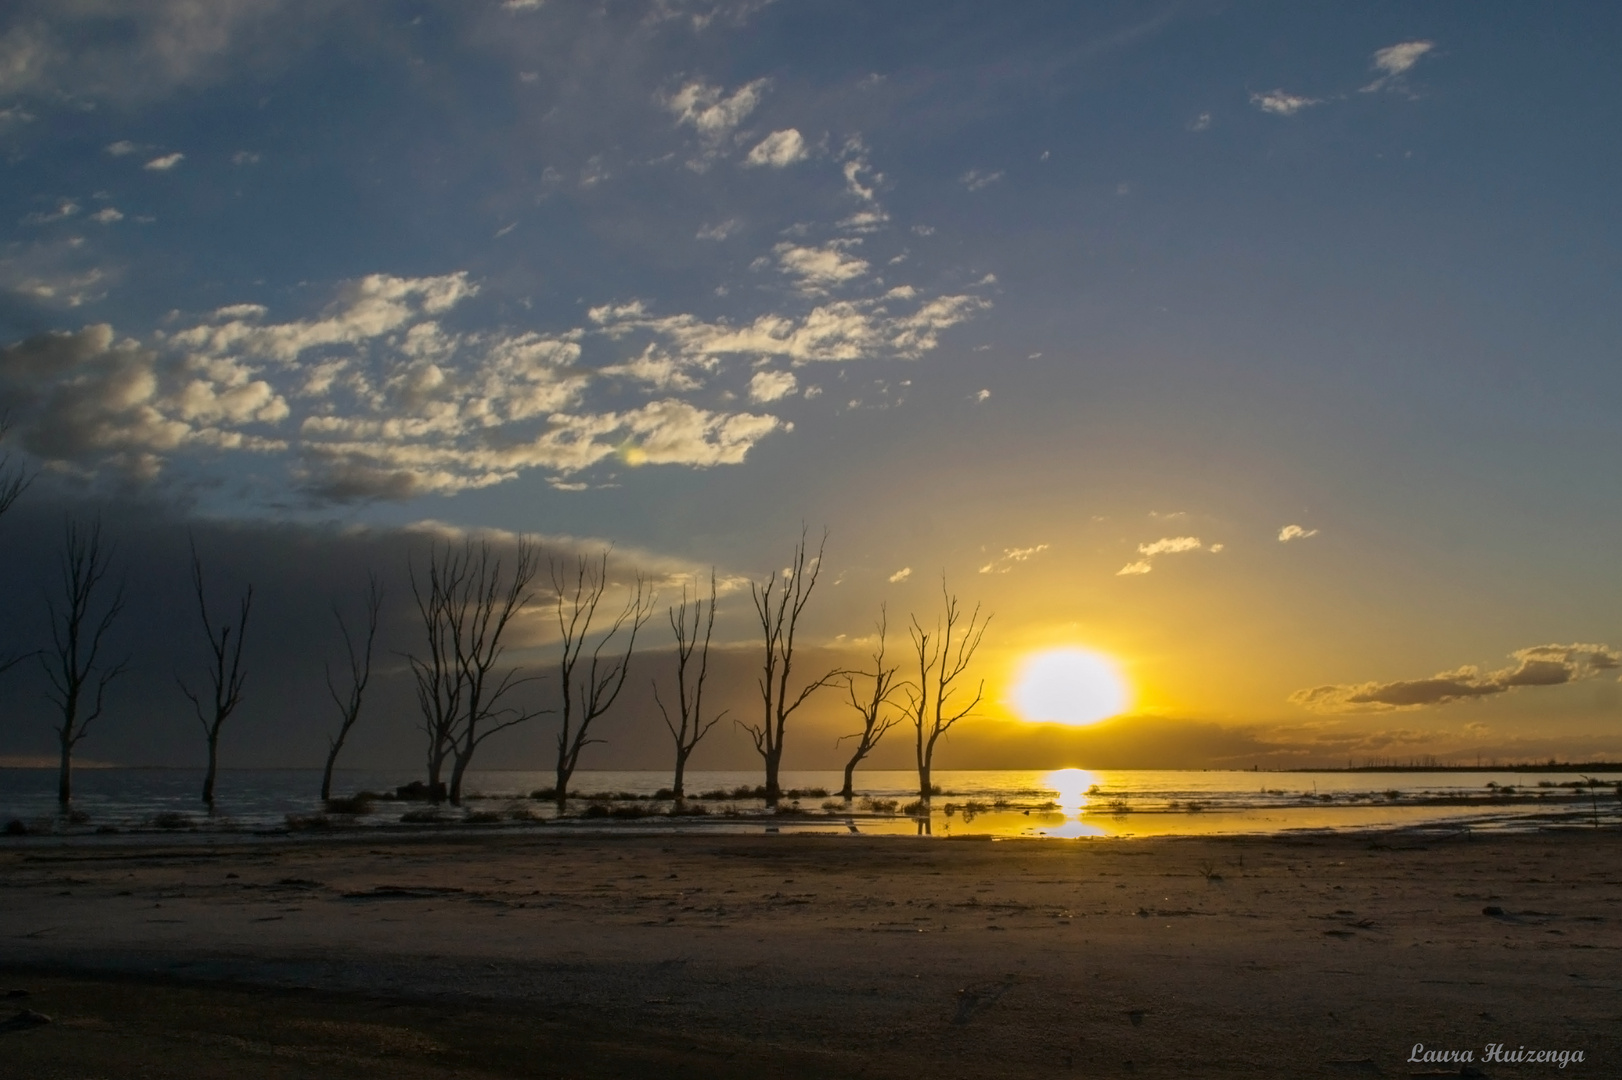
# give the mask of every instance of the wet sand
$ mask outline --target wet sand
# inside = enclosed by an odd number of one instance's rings
[[[1305,837],[983,842],[840,836],[632,836],[464,833],[410,839],[371,835],[247,842],[11,845],[0,849],[0,980],[31,995],[6,1002],[0,1020],[26,1007],[53,1019],[0,1032],[0,1076],[535,1076],[1208,1077],[1457,1075],[1460,1067],[1408,1062],[1414,1046],[1471,1051],[1484,1075],[1622,1076],[1622,832],[1576,829],[1527,835],[1388,834]],[[1485,1044],[1584,1052],[1569,1066],[1481,1063]]]

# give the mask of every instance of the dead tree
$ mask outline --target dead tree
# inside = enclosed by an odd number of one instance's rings
[[[504,634],[533,598],[530,584],[537,570],[537,552],[533,541],[521,535],[517,541],[510,575],[505,572],[500,555],[492,555],[488,542],[466,545],[461,559],[462,572],[459,584],[448,594],[445,615],[455,660],[454,678],[461,682],[461,708],[454,725],[451,740],[452,770],[448,794],[451,804],[460,806],[464,778],[478,747],[491,735],[529,721],[552,710],[526,710],[509,703],[508,694],[535,678],[521,676],[519,667],[497,670],[505,650]]]
[[[38,655],[52,688],[47,695],[61,717],[55,729],[60,746],[59,803],[65,808],[72,800],[72,756],[75,748],[102,713],[106,687],[126,669],[123,662],[108,668],[100,662],[106,634],[124,606],[122,582],[98,617],[92,612],[102,590],[112,553],[103,551],[99,521],[85,531],[76,522],[68,521],[60,561],[61,608],[53,598],[47,600],[51,621],[52,647],[49,653],[41,651]]]
[[[937,742],[949,729],[975,709],[983,698],[984,680],[977,685],[970,700],[963,702],[957,682],[972,662],[991,617],[981,618],[978,604],[965,624],[957,596],[950,594],[942,577],[943,611],[932,630],[926,630],[914,615],[911,621],[910,638],[918,663],[918,683],[909,689],[909,717],[916,728],[916,759],[919,781],[919,799],[929,801],[934,791],[931,781],[932,756]]]
[[[344,641],[350,675],[347,693],[340,694],[334,682],[330,665],[326,668],[326,682],[329,694],[340,712],[340,725],[335,736],[329,737],[329,750],[323,774],[320,797],[324,801],[331,799],[331,784],[335,763],[348,735],[358,719],[370,673],[382,599],[381,591],[375,574],[369,574],[365,606],[366,632],[364,648],[359,650],[339,608],[334,603],[333,612]]]
[[[435,801],[445,798],[446,788],[442,778],[444,765],[451,757],[455,727],[461,712],[464,681],[458,668],[450,614],[451,596],[461,588],[466,572],[466,546],[460,551],[447,543],[442,552],[436,544],[430,551],[425,583],[419,581],[415,565],[408,566],[413,597],[423,625],[426,647],[424,656],[408,655],[407,659],[413,673],[423,732],[426,737],[426,764],[427,792]]]
[[[791,694],[790,684],[798,622],[814,588],[820,570],[827,537],[825,531],[816,556],[808,560],[806,536],[804,530],[790,566],[780,576],[775,572],[763,583],[751,583],[751,594],[763,633],[764,659],[758,683],[763,701],[763,718],[760,725],[739,722],[749,733],[764,764],[766,802],[774,805],[782,795],[779,779],[787,720],[811,695],[843,674],[843,669],[833,669]]]
[[[725,714],[725,710],[707,721],[703,720],[702,699],[715,614],[716,594],[715,574],[712,568],[710,576],[710,597],[707,605],[698,595],[695,580],[690,629],[688,625],[689,604],[685,584],[680,604],[669,609],[669,620],[676,640],[677,718],[674,722],[659,693],[657,679],[653,683],[654,698],[676,747],[672,794],[678,800],[684,798],[684,774],[687,761],[697,744]],[[696,649],[698,654],[697,671],[692,673],[692,659]]]
[[[194,546],[191,550],[193,584],[199,612],[209,642],[210,662],[208,670],[209,700],[206,707],[202,697],[177,676],[181,690],[190,701],[207,738],[208,762],[201,798],[211,811],[214,807],[219,739],[224,725],[240,703],[246,674],[241,666],[246,627],[251,609],[254,588],[249,584],[241,598],[236,621],[223,623],[217,630],[208,610],[201,561]]]
[[[875,748],[886,733],[901,722],[902,717],[884,712],[900,688],[895,680],[900,665],[885,666],[887,617],[882,606],[877,646],[872,656],[874,666],[872,672],[846,672],[845,682],[849,704],[862,717],[864,725],[862,731],[838,737],[837,743],[849,739],[857,740],[855,749],[844,770],[844,784],[839,796],[848,801],[853,798],[853,778],[856,767]],[[871,691],[858,692],[858,679],[872,679]]]
[[[584,747],[604,740],[588,737],[591,724],[612,706],[627,678],[637,633],[651,615],[654,600],[643,578],[638,574],[622,609],[597,641],[583,674],[579,666],[597,611],[608,585],[608,551],[594,559],[579,555],[570,560],[552,559],[550,567],[562,647],[559,665],[562,710],[558,735],[554,794],[560,809],[565,806],[570,782]],[[626,630],[623,652],[617,649],[605,659],[603,652]]]

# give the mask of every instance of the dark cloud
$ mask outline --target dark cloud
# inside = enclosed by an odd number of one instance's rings
[[[1484,674],[1474,667],[1465,667],[1424,679],[1347,685],[1326,685],[1298,691],[1289,697],[1291,702],[1319,712],[1385,711],[1417,708],[1506,693],[1515,688],[1553,686],[1596,677],[1622,665],[1622,654],[1605,644],[1543,644],[1511,653],[1516,665]]]

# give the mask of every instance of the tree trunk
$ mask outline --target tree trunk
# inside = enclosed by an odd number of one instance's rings
[[[919,798],[926,803],[930,801],[932,795],[931,774],[931,764],[925,763],[919,766]]]
[[[62,739],[58,798],[60,806],[64,808],[68,807],[72,798],[71,754],[72,750],[71,744],[66,738]]]
[[[854,770],[862,757],[858,756],[851,759],[847,764],[844,771],[844,785],[839,796],[847,802],[853,798],[853,778]]]
[[[218,735],[217,731],[210,734],[208,741],[208,764],[203,787],[202,798],[211,812],[214,806],[217,769],[217,747]]]
[[[781,788],[779,782],[779,767],[781,755],[781,745],[765,756],[765,800],[768,805],[775,805],[781,797]]]
[[[462,799],[462,790],[463,778],[468,764],[471,760],[472,754],[470,753],[465,756],[458,755],[453,764],[449,790],[449,802],[454,806],[460,806]]]
[[[323,803],[331,798],[331,785],[335,762],[341,747],[341,742],[334,742],[330,749],[325,766],[321,787],[320,797]]]
[[[567,765],[564,761],[560,760],[556,769],[555,797],[560,814],[564,809],[567,801],[569,785],[573,769]]]
[[[678,752],[675,765],[672,792],[675,799],[679,800],[684,798],[684,775],[687,753]]]

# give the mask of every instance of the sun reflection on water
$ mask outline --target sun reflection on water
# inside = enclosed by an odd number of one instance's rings
[[[1089,791],[1097,786],[1097,777],[1090,771],[1074,767],[1055,770],[1044,775],[1043,783],[1055,792],[1058,808],[1068,817],[1079,817],[1089,805]]]

